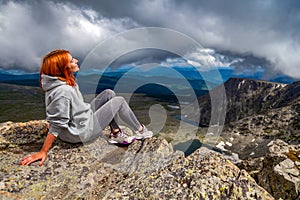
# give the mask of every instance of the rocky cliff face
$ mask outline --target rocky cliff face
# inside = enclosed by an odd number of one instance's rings
[[[277,83],[247,79],[232,78],[225,82],[224,84],[226,95],[227,102],[226,123],[232,122],[254,115],[263,114],[271,110],[289,106],[291,110],[295,110],[299,113],[300,88],[300,82],[296,82],[289,85]],[[200,110],[200,124],[207,125],[209,124],[211,109],[211,102],[210,95],[209,94],[202,96],[198,99]],[[216,94],[220,93],[221,87],[218,87],[211,91],[211,93],[216,93]]]
[[[87,144],[68,144],[57,140],[49,153],[48,158],[41,168],[36,162],[30,166],[18,166],[20,159],[24,156],[40,149],[46,134],[46,127],[43,121],[33,121],[25,123],[7,123],[1,124],[0,145],[1,149],[0,168],[0,194],[3,199],[123,199],[232,199],[273,199],[273,197],[261,187],[257,185],[254,180],[245,170],[241,170],[221,155],[203,147],[198,150],[188,157],[184,157],[183,152],[174,151],[171,145],[160,137],[135,142],[127,147],[120,147],[108,144],[106,140],[100,137],[94,142]]]
[[[300,81],[289,85],[244,79],[231,79],[224,84],[227,97],[227,105],[226,124],[218,140],[217,146],[241,168],[249,172],[259,185],[263,187],[277,199],[295,199],[299,198],[299,157],[298,152],[300,140]],[[200,108],[203,116],[201,123],[207,123],[210,110],[209,96],[204,96],[199,99]],[[218,92],[218,88],[211,92]]]

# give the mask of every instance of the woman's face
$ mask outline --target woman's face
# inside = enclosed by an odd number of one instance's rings
[[[74,73],[80,70],[79,69],[77,62],[78,64],[78,60],[72,57],[70,53],[69,55],[69,67],[71,72]]]

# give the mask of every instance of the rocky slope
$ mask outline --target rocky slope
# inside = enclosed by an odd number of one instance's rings
[[[226,109],[226,124],[254,115],[263,114],[271,110],[289,106],[291,110],[295,110],[299,113],[300,88],[300,82],[296,82],[289,85],[277,83],[247,79],[236,78],[232,78],[225,82],[224,86],[218,87],[211,91],[211,93],[219,94],[222,88],[225,87],[227,108]],[[211,109],[211,103],[210,94],[199,97],[198,101],[200,109],[199,111],[201,115],[200,118],[200,124],[207,125],[209,124]],[[191,115],[190,117],[192,120],[193,118]]]
[[[218,140],[217,147],[221,148],[225,154],[235,158],[232,160],[242,169],[246,169],[257,182],[261,186],[265,188],[277,199],[295,199],[299,198],[299,157],[297,159],[300,140],[300,81],[289,85],[244,79],[231,79],[224,84],[227,97],[227,105],[226,124]],[[200,106],[204,115],[208,115],[209,102],[204,99],[209,97],[200,97]],[[212,92],[218,92],[218,87]],[[290,158],[292,154],[295,154],[292,159]],[[203,124],[206,119],[202,119]],[[285,152],[281,152],[283,148]]]
[[[245,170],[241,170],[221,155],[203,147],[199,149],[188,157],[184,157],[183,152],[174,151],[171,144],[159,137],[135,142],[127,147],[120,147],[108,144],[101,136],[94,142],[87,144],[68,144],[57,140],[49,153],[48,159],[41,168],[36,162],[30,166],[19,166],[20,159],[29,153],[39,150],[46,135],[46,127],[43,121],[33,121],[25,123],[7,123],[1,124],[0,145],[1,150],[0,167],[0,194],[2,199],[150,199],[270,199],[274,199],[266,190],[256,184],[254,180]]]
[[[240,167],[247,170],[255,179],[259,184],[265,188],[277,199],[299,199],[300,197],[299,188],[300,190],[300,145],[289,145],[281,140],[277,139],[278,140],[271,141],[268,145],[268,151],[265,157],[255,158],[245,160],[237,165]]]

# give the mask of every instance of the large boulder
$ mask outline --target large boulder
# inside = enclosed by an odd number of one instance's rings
[[[300,195],[299,191],[300,185],[300,145],[289,145],[281,140],[278,139],[269,143],[269,149],[268,153],[264,157],[245,160],[237,165],[240,167],[248,171],[255,179],[259,185],[263,187],[273,196],[277,199],[283,199],[287,200],[291,199],[299,199]]]
[[[122,159],[117,165],[114,165],[115,168],[129,175],[136,174],[144,174],[159,171],[167,166],[171,164],[172,161],[178,157],[185,155],[183,152],[179,151],[174,152],[172,145],[164,139],[159,137],[160,138],[154,138],[147,140],[141,141],[137,141],[129,146]]]
[[[169,165],[162,170],[146,174],[134,174],[121,182],[115,187],[107,192],[105,197],[115,199],[123,198],[130,199],[130,198],[145,199],[222,199],[273,199],[273,197],[261,187],[257,185],[253,178],[244,170],[241,170],[221,155],[206,148],[202,147],[186,158],[182,156],[177,158]]]
[[[300,167],[300,145],[290,145],[280,140],[276,140],[270,144],[269,152],[266,156],[263,163],[263,168],[258,176],[258,183],[270,192],[275,198],[290,199],[296,199],[300,197],[299,191],[300,185],[300,175],[299,171]]]
[[[121,199],[131,198],[138,199],[159,199],[163,198],[184,199],[188,198],[211,199],[274,199],[271,195],[258,185],[245,170],[241,170],[221,155],[205,148],[201,148],[188,157],[184,157],[183,152],[174,151],[172,145],[162,138],[156,137],[142,141],[136,141],[127,147],[122,147],[109,144],[105,139],[106,132],[94,142],[82,144],[70,144],[57,140],[49,152],[48,158],[41,168],[36,162],[29,166],[19,166],[20,159],[28,154],[40,150],[47,132],[47,128],[44,121],[33,121],[25,123],[5,123],[0,126],[0,145],[1,149],[0,160],[0,194],[2,199]]]

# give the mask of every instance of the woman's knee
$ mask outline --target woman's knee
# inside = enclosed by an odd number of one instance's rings
[[[116,95],[114,91],[110,89],[106,89],[102,92],[103,94],[104,95],[109,98],[115,97]]]
[[[124,97],[120,96],[116,96],[114,97],[110,100],[112,104],[113,105],[117,107],[119,106],[124,107],[125,105],[125,108],[127,103]]]
[[[126,102],[125,98],[121,96],[115,96],[113,99],[113,100],[121,103]]]

